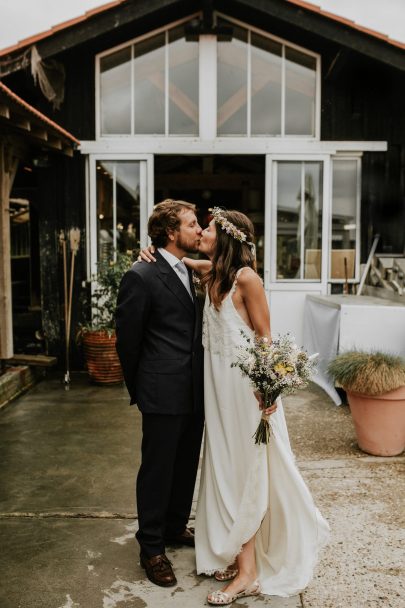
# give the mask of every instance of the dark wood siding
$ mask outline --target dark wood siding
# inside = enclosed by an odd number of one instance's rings
[[[359,35],[359,50],[355,50],[355,33],[350,32],[350,47],[345,48],[327,38],[320,26],[310,31],[308,18],[302,28],[297,20],[287,23],[285,19],[265,14],[266,6],[275,5],[275,1],[253,0],[248,7],[246,2],[216,2],[215,6],[225,12],[321,55],[322,75],[321,140],[383,140],[388,142],[388,153],[364,153],[362,164],[362,239],[361,252],[362,262],[366,259],[374,234],[381,234],[379,251],[397,253],[403,252],[405,241],[405,113],[402,106],[405,95],[405,72],[389,66],[388,50],[385,64],[360,52],[365,36]],[[77,266],[75,292],[78,297],[85,274],[85,178],[83,157],[77,153],[73,159],[54,157],[51,168],[41,172],[38,176],[44,322],[52,353],[59,354],[63,327],[61,314],[62,290],[61,258],[58,249],[59,230],[77,226],[82,230],[83,238]],[[94,37],[93,30],[91,42],[82,42],[52,56],[64,65],[66,72],[65,100],[60,110],[54,111],[34,83],[28,70],[15,74],[4,80],[13,90],[82,140],[95,139],[95,54],[108,49],[201,8],[201,2],[178,2],[178,10],[169,12],[167,8]],[[81,313],[80,306],[75,306],[72,322],[73,329]],[[75,354],[74,362],[79,366],[80,358]]]

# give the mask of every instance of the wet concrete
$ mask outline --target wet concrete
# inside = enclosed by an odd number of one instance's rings
[[[0,569],[0,608],[126,608],[203,606],[208,591],[220,585],[205,577],[196,576],[193,550],[186,548],[169,552],[179,581],[177,587],[162,590],[148,582],[139,564],[138,546],[134,538],[136,523],[134,487],[139,460],[140,416],[136,409],[129,407],[126,391],[122,387],[102,388],[92,386],[84,375],[74,375],[71,390],[66,392],[57,377],[46,380],[0,413]],[[297,461],[318,505],[331,524],[332,534],[331,543],[323,553],[313,580],[301,598],[249,598],[234,605],[248,607],[268,605],[274,608],[379,608],[403,606],[403,567],[401,557],[404,484],[403,477],[404,457],[381,459],[366,456],[357,447],[348,407],[336,408],[323,392],[313,386],[306,391],[285,400],[286,415]]]

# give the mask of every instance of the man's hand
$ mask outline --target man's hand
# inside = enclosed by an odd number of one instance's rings
[[[270,415],[274,413],[277,409],[277,405],[278,404],[274,403],[270,406],[266,408],[264,406],[263,394],[259,391],[255,391],[254,394],[259,403],[259,409],[262,410],[265,415]]]
[[[149,263],[152,262],[156,262],[156,258],[152,254],[155,253],[155,248],[152,244],[151,246],[142,249],[139,254],[137,259],[138,263],[144,261]]]

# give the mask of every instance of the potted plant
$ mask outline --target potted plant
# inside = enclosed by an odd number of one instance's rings
[[[366,352],[354,350],[337,355],[329,364],[328,371],[331,377],[345,389],[354,423],[359,447],[366,453],[381,456],[393,456],[401,453],[405,447],[405,360],[401,357],[379,352]]]
[[[131,255],[116,252],[116,261],[103,261],[98,264],[98,271],[91,281],[93,289],[90,299],[91,309],[91,318],[89,322],[81,325],[77,337],[83,345],[86,364],[91,380],[98,384],[114,384],[123,382],[123,374],[116,350],[115,320],[114,315],[119,287],[122,276],[133,264]]]

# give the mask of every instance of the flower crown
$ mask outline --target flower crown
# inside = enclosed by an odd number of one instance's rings
[[[253,255],[255,255],[255,245],[253,242],[247,241],[247,237],[245,233],[239,229],[223,215],[224,209],[217,206],[209,209],[209,211],[213,217],[215,223],[219,224],[222,230],[237,240],[243,243],[244,242],[249,246],[251,250]]]

